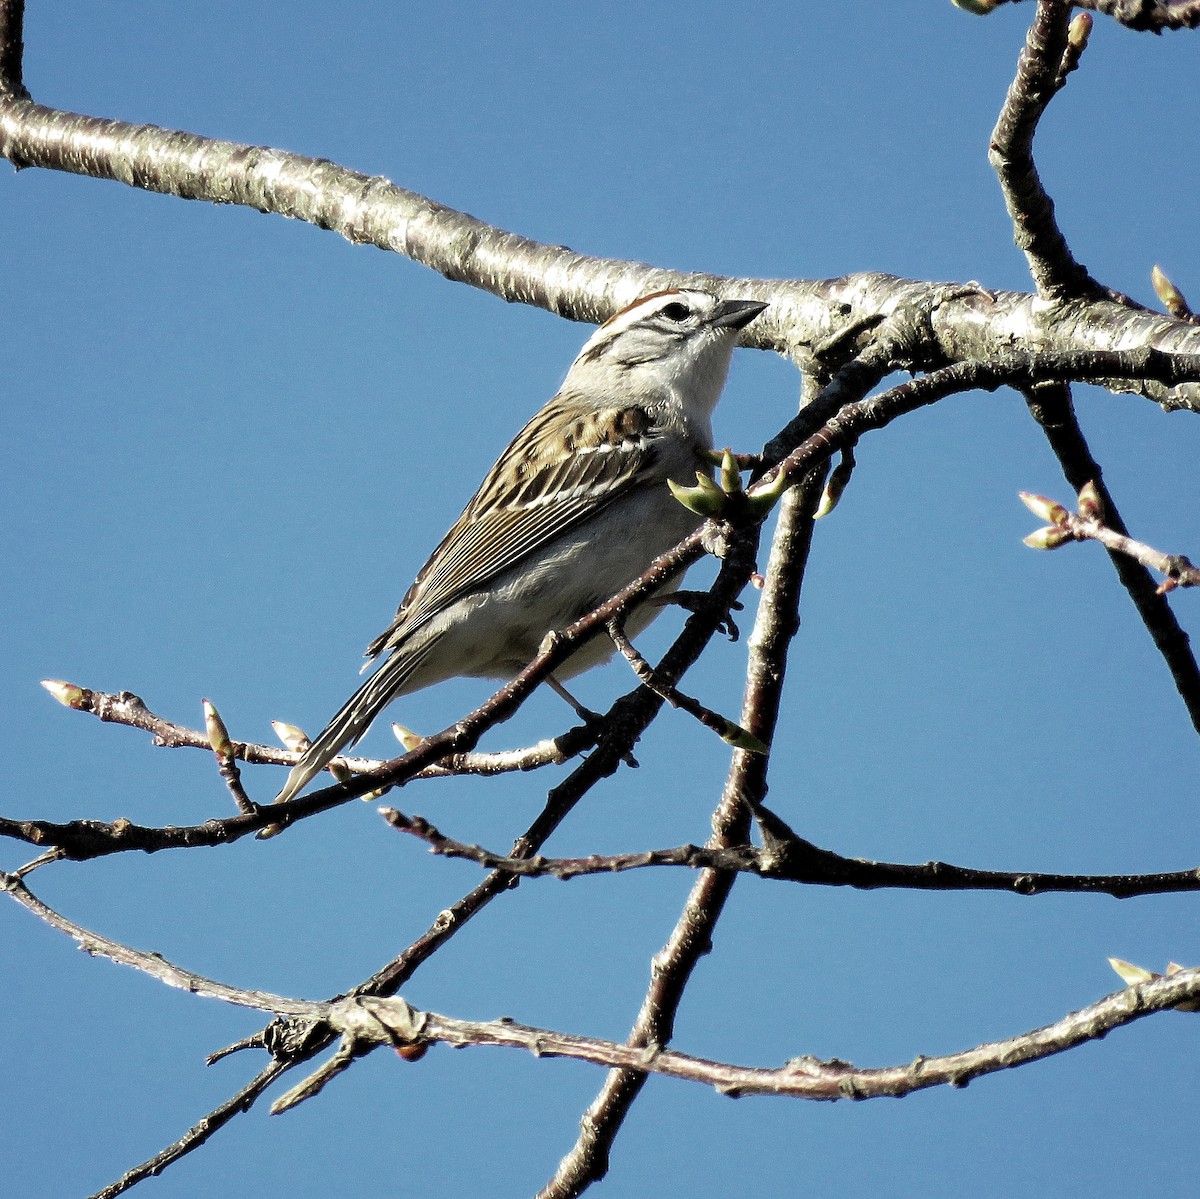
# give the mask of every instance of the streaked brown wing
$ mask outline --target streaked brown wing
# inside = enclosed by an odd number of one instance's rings
[[[451,604],[503,572],[573,526],[603,510],[631,487],[651,479],[657,455],[653,420],[643,408],[589,410],[568,396],[558,396],[530,420],[496,462],[471,502],[426,563],[398,609],[395,621],[367,650],[367,658],[374,658]]]

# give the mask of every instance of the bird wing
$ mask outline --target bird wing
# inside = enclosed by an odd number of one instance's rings
[[[461,598],[520,562],[566,531],[603,510],[631,488],[654,481],[659,431],[645,408],[615,406],[597,410],[567,395],[558,395],[530,420],[496,462],[468,506],[430,557],[402,601],[393,624],[372,643],[365,655],[370,659],[400,644],[417,628]]]

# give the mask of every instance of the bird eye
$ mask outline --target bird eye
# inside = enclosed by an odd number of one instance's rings
[[[662,315],[672,322],[681,323],[686,320],[692,315],[691,310],[687,304],[678,301],[674,301],[664,306],[661,311]]]

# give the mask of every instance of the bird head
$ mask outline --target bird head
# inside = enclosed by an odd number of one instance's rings
[[[619,400],[678,397],[689,409],[710,414],[721,392],[739,332],[768,306],[759,301],[722,298],[700,289],[670,289],[645,295],[612,316],[596,330],[580,352],[568,373],[562,390],[585,395],[610,395]]]

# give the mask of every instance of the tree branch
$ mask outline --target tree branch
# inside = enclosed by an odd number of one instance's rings
[[[285,826],[382,788],[401,785],[449,755],[471,751],[487,730],[510,717],[533,690],[583,643],[644,596],[659,590],[666,581],[704,555],[704,542],[713,530],[702,528],[656,559],[638,579],[570,627],[547,638],[538,656],[518,675],[473,712],[446,729],[425,739],[418,747],[376,770],[280,804],[261,807],[255,812],[189,826],[145,827],[123,819],[108,823],[81,819],[63,824],[37,820],[19,821],[0,817],[0,834],[41,846],[57,844],[70,859],[83,860],[131,850],[149,851],[226,844],[270,826]],[[721,620],[718,614],[697,613],[690,618],[676,645],[699,654],[695,629],[705,628],[705,645]],[[757,540],[757,524],[721,535],[731,544]],[[726,611],[750,574],[747,567],[735,592],[715,602]],[[714,584],[713,593],[731,585],[732,575]],[[82,704],[84,689],[75,687],[71,697]],[[137,705],[127,701],[128,712],[136,714]],[[741,562],[738,553],[729,558]]]
[[[447,756],[472,750],[485,731],[513,714],[530,692],[586,638],[594,635],[633,604],[701,556],[708,533],[703,528],[660,557],[638,580],[552,640],[529,666],[470,715],[380,769],[254,813],[182,827],[148,828],[127,822],[74,821],[64,824],[36,820],[18,821],[0,817],[0,833],[40,846],[59,845],[68,857],[80,860],[133,849],[148,851],[228,843],[270,825],[286,825],[381,788],[400,785]],[[1044,379],[1137,375],[1171,385],[1200,379],[1200,355],[1169,354],[1153,349],[1077,353],[1007,354],[991,362],[957,363],[863,400],[845,402],[856,386],[869,387],[887,368],[885,354],[858,368],[849,365],[770,443],[763,460],[777,462],[746,494],[751,499],[784,478],[797,478],[870,430],[949,395],[972,389],[992,390],[1004,384],[1027,386]],[[796,445],[780,462],[775,456]]]
[[[424,841],[433,854],[475,862],[486,869],[503,871],[522,877],[552,877],[561,881],[594,874],[612,874],[652,867],[680,867],[751,873],[762,878],[810,885],[849,886],[861,889],[891,888],[930,891],[1001,891],[1026,896],[1060,893],[1104,894],[1120,899],[1144,895],[1200,891],[1200,867],[1181,871],[1135,874],[1083,875],[1026,871],[1005,872],[970,868],[937,861],[920,864],[889,863],[846,857],[817,847],[790,832],[761,850],[749,843],[718,848],[690,845],[580,858],[514,858],[450,838],[422,818],[384,807],[380,813],[392,827]]]
[[[797,628],[800,585],[811,542],[813,515],[820,487],[795,488],[784,497],[753,633],[749,641],[750,654],[740,723],[756,737],[769,745],[774,732],[787,661],[787,648]],[[651,964],[652,980],[626,1044],[639,1060],[670,1041],[676,1012],[699,959],[710,950],[713,933],[737,875],[724,871],[704,870],[694,885],[674,930]],[[611,1145],[648,1076],[636,1065],[614,1070],[583,1116],[579,1138],[537,1199],[565,1199],[576,1196],[607,1173]],[[739,750],[734,753],[720,803],[713,816],[709,849],[721,850],[745,841],[748,837],[751,806],[765,793],[768,756]]]
[[[155,747],[212,749],[205,732],[170,721],[149,709],[141,698],[130,692],[108,693],[57,680],[44,680],[42,684],[64,707],[94,715],[103,722],[114,723],[151,732]],[[580,725],[528,747],[512,750],[452,754],[413,775],[413,779],[449,778],[467,774],[487,776],[511,772],[526,772],[546,765],[559,765],[595,744],[596,730]],[[270,745],[232,740],[229,747],[234,758],[248,763],[293,766],[302,756],[298,751]],[[335,760],[353,774],[379,771],[387,764],[386,760],[342,755]]]
[[[1200,27],[1200,0],[1073,0],[1074,6],[1104,14],[1131,30],[1156,33]],[[984,0],[980,7],[991,9],[1007,3],[1021,3],[1025,0]]]
[[[998,177],[1013,226],[1015,243],[1024,252],[1040,296],[1056,301],[1072,298],[1118,298],[1100,285],[1074,257],[1054,218],[1054,204],[1043,186],[1033,160],[1032,145],[1038,123],[1054,95],[1064,86],[1068,74],[1076,68],[1091,28],[1091,18],[1083,13],[1072,20],[1070,0],[1040,0],[1011,84],[989,142],[989,160]]]
[[[1147,346],[1183,353],[1200,351],[1200,329],[1184,321],[1099,300],[1070,312],[1047,313],[1030,295],[900,279],[876,272],[818,281],[755,279],[667,271],[631,261],[590,256],[520,237],[389,182],[319,159],[177,131],[72,113],[37,104],[14,90],[12,63],[20,60],[12,22],[0,26],[0,64],[9,63],[9,91],[0,90],[0,153],[19,167],[35,166],[103,178],[182,198],[236,204],[306,221],[360,243],[400,253],[433,270],[511,301],[532,304],[573,320],[600,322],[647,290],[687,285],[769,302],[771,307],[747,330],[742,344],[787,353],[807,372],[824,373],[830,365],[823,356],[844,351],[850,342],[899,310],[935,309],[931,345],[896,359],[895,368],[924,369],[967,359],[985,359],[1021,347],[1070,351]],[[1200,386],[1148,390],[1129,378],[1122,387],[1170,406],[1200,411]]]
[[[1148,570],[1159,571],[1165,578],[1156,590],[1162,595],[1175,588],[1200,586],[1200,570],[1186,556],[1165,554],[1110,527],[1105,522],[1105,511],[1095,484],[1090,481],[1080,490],[1077,512],[1071,512],[1062,505],[1046,497],[1027,492],[1018,493],[1026,506],[1049,524],[1024,540],[1034,548],[1049,550],[1058,548],[1070,541],[1095,540],[1112,554],[1130,558]]]
[[[1200,671],[1187,634],[1180,625],[1170,605],[1145,567],[1127,556],[1110,551],[1109,556],[1120,582],[1126,590],[1154,643],[1166,664],[1195,729],[1200,733]],[[1078,493],[1089,481],[1095,484],[1110,526],[1120,534],[1129,533],[1104,479],[1102,468],[1095,460],[1077,419],[1069,387],[1064,384],[1050,384],[1025,390],[1024,394],[1031,414],[1041,427],[1069,485]]]
[[[37,900],[12,875],[0,875],[0,886],[32,912],[75,938],[86,951],[101,953],[165,981],[236,1005],[274,1010],[302,1010],[329,1023],[344,1040],[337,1058],[272,1105],[279,1112],[316,1093],[341,1064],[381,1046],[420,1051],[439,1040],[455,1047],[495,1046],[523,1049],[538,1056],[565,1057],[610,1067],[642,1077],[649,1072],[707,1085],[728,1096],[770,1095],[809,1099],[896,1097],[938,1085],[963,1086],[972,1078],[1050,1056],[1156,1012],[1195,1004],[1200,998],[1200,968],[1182,969],[1129,986],[1048,1026],[962,1052],[935,1057],[919,1057],[909,1065],[860,1070],[843,1061],[796,1058],[778,1068],[751,1067],[703,1059],[662,1048],[662,1042],[620,1045],[610,1041],[522,1025],[510,1020],[469,1021],[412,1008],[405,1000],[351,996],[323,1004],[231,988],[179,968],[156,955],[131,950],[72,924]],[[189,1134],[100,1193],[111,1197],[189,1151],[214,1131],[197,1125]],[[223,1121],[250,1104],[284,1067],[276,1062],[212,1114]]]

